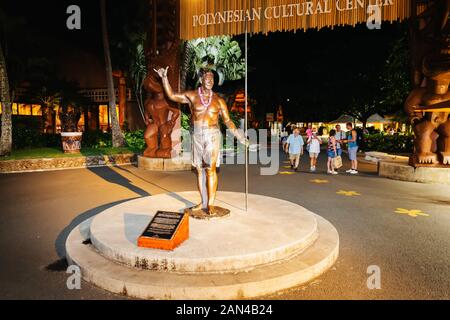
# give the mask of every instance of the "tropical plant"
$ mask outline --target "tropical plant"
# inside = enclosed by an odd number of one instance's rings
[[[381,75],[381,93],[383,98],[381,102],[384,106],[384,109],[388,110],[388,112],[398,112],[399,110],[403,110],[403,105],[411,89],[411,82],[409,61],[410,61],[409,55],[408,42],[406,36],[405,36],[393,43],[391,51],[385,62],[385,66]]]
[[[187,79],[195,80],[198,85],[198,73],[203,68],[207,68],[217,72],[219,79],[219,85],[222,85],[225,80],[237,80],[242,79],[245,75],[245,60],[238,42],[234,40],[229,36],[215,36],[207,38],[202,38],[189,41],[185,44],[185,52],[183,60],[183,66],[187,72]]]
[[[81,111],[80,107],[76,103],[68,101],[64,101],[59,110],[59,115],[61,122],[61,132],[78,132],[78,123],[81,117]]]
[[[144,103],[145,99],[143,89],[143,82],[147,75],[147,71],[146,60],[145,56],[144,43],[145,35],[142,35],[142,37],[137,44],[133,53],[133,57],[130,66],[130,75],[133,83],[134,91],[137,103],[140,110],[141,115],[144,119],[145,110]]]
[[[128,145],[131,149],[142,151],[146,148],[146,143],[144,137],[144,130],[137,130],[133,132],[129,132],[125,133],[125,137]]]
[[[82,146],[84,147],[96,149],[108,147],[112,147],[112,140],[111,133],[101,131],[101,130],[91,130],[83,132],[82,141]]]
[[[191,127],[191,119],[189,114],[182,112],[181,115],[181,128],[185,130],[189,131]]]
[[[360,72],[355,75],[356,81],[354,82],[352,99],[348,113],[362,122],[365,128],[368,117],[376,113],[387,114],[398,113],[407,97],[410,89],[410,78],[408,68],[409,55],[406,38],[402,38],[392,44],[389,54],[381,66],[380,71],[376,65],[368,65]]]
[[[107,27],[106,8],[105,0],[100,0],[100,8],[102,28],[102,36],[103,42],[106,71],[106,75],[108,90],[109,109],[109,113],[111,121],[111,126],[113,147],[120,147],[125,146],[126,142],[122,131],[119,122],[116,111],[116,99],[114,87],[113,77],[109,43]]]
[[[414,139],[413,135],[408,134],[404,135],[398,134],[391,135],[387,135],[380,133],[375,134],[367,135],[365,137],[365,149],[371,151],[375,151],[391,153],[400,154],[407,154],[412,152],[414,143]]]
[[[87,97],[82,95],[78,90],[78,85],[77,83],[60,80],[58,86],[54,89],[56,93],[51,94],[46,97],[47,102],[51,101],[53,102],[60,101],[60,106],[58,112],[61,123],[61,128],[62,132],[78,132],[78,123],[82,114],[83,108],[94,103]]]
[[[53,122],[56,107],[60,106],[61,102],[61,96],[60,92],[53,91],[46,87],[42,87],[39,91],[35,97],[36,102],[41,105],[41,109],[43,129],[43,133],[54,133],[54,129]]]
[[[78,96],[72,93],[72,91],[68,91],[63,94],[58,112],[61,123],[61,132],[78,132],[78,123],[81,117],[82,111],[82,103]]]

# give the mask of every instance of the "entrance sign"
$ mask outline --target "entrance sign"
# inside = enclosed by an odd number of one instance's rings
[[[182,39],[187,40],[203,37],[222,35],[235,35],[245,33],[246,27],[249,33],[260,33],[267,34],[268,32],[305,30],[311,28],[320,28],[347,25],[353,26],[359,23],[365,23],[374,16],[374,12],[380,13],[382,21],[393,22],[410,18],[411,0],[180,0],[180,35]]]

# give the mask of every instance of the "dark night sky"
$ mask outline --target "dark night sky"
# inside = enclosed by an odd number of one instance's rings
[[[46,35],[50,38],[55,39],[78,46],[89,48],[95,50],[101,49],[100,16],[99,1],[93,0],[44,0],[34,1],[12,0],[2,0],[1,6],[8,15],[17,16],[23,16],[26,20],[27,25],[26,27],[28,31],[41,35]],[[67,17],[70,16],[66,12],[67,7],[72,4],[79,5],[81,9],[81,16],[82,30],[68,30],[66,26]],[[110,0],[106,2],[115,2]]]
[[[400,24],[383,23],[381,30],[370,31],[363,25],[356,27],[338,27],[333,30],[327,29],[293,33],[273,33],[268,36],[261,35],[251,36],[249,43],[249,61],[250,67],[249,84],[252,97],[258,99],[258,112],[260,116],[267,112],[273,112],[278,103],[282,103],[286,112],[294,120],[300,117],[308,110],[309,118],[322,118],[323,109],[332,109],[339,106],[328,105],[324,106],[322,100],[341,94],[352,95],[352,87],[345,88],[345,93],[339,85],[342,78],[351,78],[353,73],[364,70],[369,66],[376,68],[384,62],[393,42],[404,34],[405,27]],[[99,0],[44,0],[36,1],[2,0],[0,5],[7,14],[13,16],[24,16],[27,22],[26,32],[35,35],[37,40],[44,35],[57,45],[76,47],[92,52],[102,59],[103,50],[101,42]],[[121,29],[122,22],[134,21],[137,0],[129,1],[107,0],[108,15],[111,34]],[[66,29],[66,7],[71,4],[78,4],[82,9],[82,31],[73,31]],[[237,83],[227,85],[233,87],[242,85],[242,81]],[[48,48],[40,48],[38,43],[36,50],[53,50]],[[242,35],[238,38],[242,44]],[[290,99],[289,104],[285,99]]]
[[[370,70],[376,77],[375,72],[383,67],[394,41],[398,41],[405,33],[405,25],[384,23],[381,30],[369,30],[363,25],[359,25],[355,28],[351,27],[339,27],[332,30],[327,28],[319,31],[311,30],[304,32],[291,33],[281,32],[273,33],[268,36],[258,35],[251,37],[249,43],[249,63],[252,72],[249,76],[249,85],[250,91],[258,99],[258,109],[262,112],[273,112],[280,102],[292,120],[299,119],[301,115],[307,113],[310,120],[322,119],[325,112],[335,109],[337,114],[341,113],[339,104],[330,105],[330,96],[338,99],[339,95],[351,95],[355,92],[351,85],[355,73]],[[343,81],[350,83],[347,87],[343,87]],[[334,117],[335,113],[329,116]]]

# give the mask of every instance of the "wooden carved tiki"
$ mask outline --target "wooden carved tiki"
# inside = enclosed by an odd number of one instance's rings
[[[415,133],[414,152],[410,162],[415,166],[431,165],[450,165],[450,94],[449,90],[450,76],[450,26],[448,21],[450,9],[450,0],[434,0],[425,2],[421,1],[415,1],[416,5],[412,10],[420,10],[418,15],[414,16],[411,27],[411,45],[414,87],[405,104],[405,109],[409,116]]]
[[[180,111],[177,105],[170,101],[165,97],[163,88],[157,74],[153,71],[163,66],[170,66],[169,77],[171,82],[178,86],[179,80],[179,57],[180,46],[178,30],[178,5],[176,0],[150,0],[150,21],[151,29],[148,34],[146,51],[147,65],[147,76],[144,82],[144,87],[148,95],[145,104],[145,117],[147,126],[144,136],[147,146],[143,156],[155,158],[170,158],[176,155],[174,148],[173,133],[174,129],[179,126]]]

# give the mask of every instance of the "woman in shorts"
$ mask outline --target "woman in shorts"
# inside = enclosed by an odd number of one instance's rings
[[[308,146],[308,150],[310,157],[310,170],[312,172],[316,172],[317,160],[320,153],[320,146],[322,143],[321,139],[317,136],[317,131],[315,127],[314,129],[313,127],[311,136],[309,137],[307,142]]]
[[[334,160],[337,156],[337,143],[335,135],[336,135],[336,131],[335,130],[331,130],[329,134],[327,150],[328,159],[327,166],[328,174],[338,175],[336,174],[339,174],[335,171],[334,164]]]

